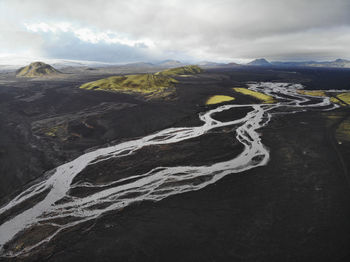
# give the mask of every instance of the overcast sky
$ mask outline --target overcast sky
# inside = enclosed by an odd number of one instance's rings
[[[96,0],[0,0],[0,57],[18,56],[40,58],[53,58],[124,63],[140,61],[154,61],[166,59],[174,59],[191,62],[200,61],[248,61],[255,58],[265,57],[269,60],[330,60],[338,58],[350,58],[350,0],[212,0]]]

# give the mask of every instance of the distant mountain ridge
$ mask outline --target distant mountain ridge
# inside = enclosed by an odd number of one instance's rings
[[[125,72],[130,71],[130,73],[139,71],[148,72],[155,72],[166,69],[185,66],[190,64],[180,61],[171,59],[155,62],[138,62],[122,64],[104,63],[100,62],[88,61],[58,60],[52,60],[50,64],[47,64],[43,62],[35,62],[16,70],[20,65],[12,65],[10,59],[8,62],[0,60],[0,72],[7,72],[16,71],[16,77],[55,77],[65,73],[78,72],[98,72],[102,72],[111,68],[119,68]],[[245,64],[230,62],[222,63],[224,62],[203,61],[196,63],[203,68],[221,69],[228,70],[232,68],[259,67],[291,67],[289,68],[298,67],[334,68],[350,68],[350,60],[338,58],[333,61],[304,61],[300,62],[284,61],[269,61],[264,58],[259,58]]]
[[[34,62],[26,66],[21,68],[16,71],[16,76],[19,77],[43,77],[56,76],[61,74],[62,73],[50,65],[42,62]]]
[[[350,68],[350,62],[349,60],[341,59],[337,59],[333,61],[316,62],[312,62],[306,63],[306,66],[321,67],[327,67],[344,68]]]
[[[259,58],[261,59],[256,59],[248,63],[248,65],[257,66],[268,66],[272,64],[269,62],[264,58]]]
[[[350,68],[350,60],[342,59],[337,59],[333,61],[323,61],[319,62],[315,61],[292,62],[288,62],[274,61],[270,62],[263,58],[259,59],[256,59],[251,62],[250,62],[246,65],[253,66],[267,66],[288,67],[314,67],[335,68]]]
[[[187,65],[181,62],[182,61],[174,60],[166,60],[162,61],[154,64],[158,66],[171,68],[174,67],[180,67],[185,65]]]

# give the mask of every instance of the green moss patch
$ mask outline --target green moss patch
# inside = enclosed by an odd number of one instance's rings
[[[343,106],[349,106],[350,104],[350,92],[344,92],[346,93],[341,93],[336,95],[332,97],[331,96],[331,101],[335,103],[337,103]]]
[[[204,71],[198,66],[194,65],[191,65],[187,66],[181,67],[169,69],[157,73],[154,75],[172,76],[177,76],[192,75],[201,73]]]
[[[29,65],[21,68],[18,71],[17,69],[16,76],[19,77],[43,77],[56,76],[60,74],[62,74],[61,73],[50,65],[46,64],[42,62],[34,62]]]
[[[207,100],[206,105],[210,105],[217,104],[225,102],[233,101],[235,98],[230,96],[220,95],[216,95],[211,97]]]
[[[172,77],[175,76],[189,74],[196,74],[201,72],[201,69],[197,66],[188,66],[166,70],[153,74],[123,75],[125,76],[114,76],[83,84],[80,88],[90,90],[96,90],[111,91],[134,94],[138,94],[142,95],[147,98],[164,98],[173,95],[176,91],[173,85],[179,82]]]
[[[233,88],[234,91],[240,93],[244,95],[248,95],[253,97],[264,102],[265,103],[272,103],[276,102],[274,98],[271,96],[255,91],[245,88]]]

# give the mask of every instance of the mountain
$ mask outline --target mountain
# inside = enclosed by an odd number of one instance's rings
[[[240,64],[232,62],[225,64],[224,67],[233,67],[242,66]]]
[[[264,58],[259,58],[261,59],[256,59],[248,63],[248,65],[255,66],[269,66],[272,64],[269,62]]]
[[[323,61],[319,62],[315,61],[293,62],[281,62],[279,61],[271,62],[272,65],[282,67],[280,66],[289,67],[315,67],[334,68],[350,68],[350,62],[349,60],[341,59],[337,59],[333,61]]]
[[[209,61],[201,61],[203,62],[199,62],[198,64],[200,67],[209,69],[210,68],[221,68],[228,69],[230,68],[242,66],[241,64],[233,63],[235,62],[227,63],[220,63]]]
[[[175,60],[166,60],[162,61],[158,63],[155,64],[158,66],[170,68],[175,67],[179,67],[185,65],[185,64],[179,61]]]
[[[190,65],[186,66],[180,67],[164,70],[160,72],[155,73],[155,75],[172,76],[191,75],[202,73],[203,71],[199,66],[195,65]]]
[[[306,67],[318,62],[312,61],[295,62],[290,62],[288,61],[284,62],[278,61],[274,61],[270,63],[274,66],[281,67]]]
[[[202,61],[198,63],[198,66],[210,67],[214,67],[218,66],[223,65],[223,63],[219,63],[210,61]]]
[[[81,89],[111,91],[131,94],[130,93],[141,95],[148,99],[160,99],[174,97],[176,94],[176,90],[174,86],[178,81],[173,77],[180,77],[184,75],[196,75],[204,71],[198,66],[192,65],[164,70],[153,74],[148,73],[144,74],[114,76],[86,83],[80,86]]]
[[[62,73],[50,65],[42,62],[34,62],[26,66],[21,68],[16,71],[16,76],[19,77],[43,77],[56,76]]]
[[[341,59],[337,59],[333,61],[319,62],[312,63],[310,66],[321,67],[328,67],[345,68],[350,68],[350,62],[349,60]]]
[[[255,59],[246,65],[255,66],[265,66],[286,67],[314,67],[335,68],[350,68],[350,61],[345,59],[337,59],[333,61],[320,61],[322,62],[314,61],[290,62],[290,61],[283,62],[279,61],[274,61],[270,62],[263,58],[259,59]]]

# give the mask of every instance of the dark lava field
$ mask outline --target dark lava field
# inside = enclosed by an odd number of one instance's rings
[[[172,195],[159,201],[138,201],[120,209],[107,212],[97,218],[63,230],[48,242],[30,252],[14,257],[1,257],[0,261],[153,261],[319,261],[350,261],[350,106],[343,105],[331,111],[311,110],[273,115],[267,125],[257,130],[263,144],[269,150],[270,158],[267,164],[244,171],[227,175],[221,179],[198,190]],[[341,69],[233,67],[225,68],[205,69],[203,73],[184,77],[176,77],[176,95],[170,99],[146,99],[140,95],[78,89],[81,84],[113,75],[109,72],[93,74],[75,72],[65,77],[49,79],[32,79],[16,78],[10,73],[0,73],[0,206],[4,206],[25,189],[43,180],[48,171],[93,150],[140,138],[166,128],[200,126],[199,113],[214,109],[218,105],[205,105],[208,98],[216,94],[235,97],[228,104],[261,104],[257,99],[233,91],[233,87],[244,87],[253,82],[277,82],[302,84],[306,90],[350,90],[350,70]],[[211,130],[201,136],[176,143],[146,146],[122,159],[111,159],[86,167],[75,179],[87,182],[96,181],[104,183],[146,172],[158,166],[206,166],[236,157],[244,148],[235,137],[236,125]],[[238,108],[216,114],[217,119],[228,121],[244,117],[249,109]],[[29,230],[13,249],[17,250],[45,232]],[[16,215],[17,209],[0,215],[0,224]],[[75,188],[72,193],[76,197],[94,193]]]

